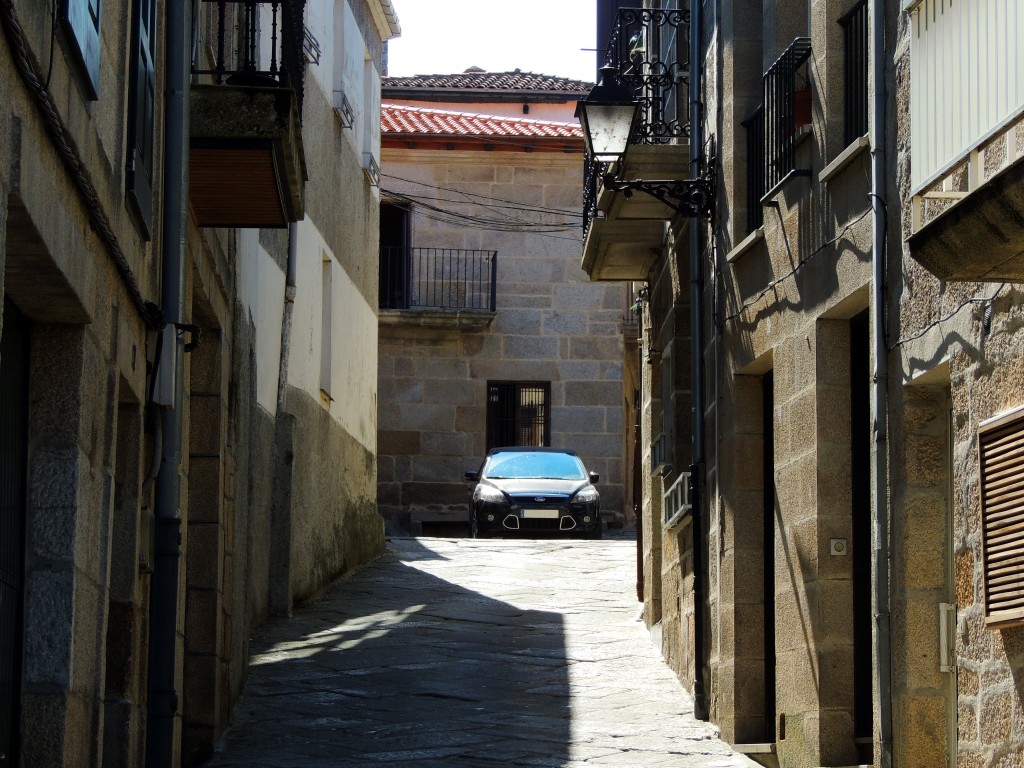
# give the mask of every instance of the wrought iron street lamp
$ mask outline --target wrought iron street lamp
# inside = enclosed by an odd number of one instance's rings
[[[601,180],[605,188],[623,192],[626,197],[639,190],[656,198],[680,214],[687,216],[710,218],[714,196],[713,176],[710,171],[713,161],[713,144],[711,156],[700,163],[702,169],[699,178],[680,180],[660,180],[622,179],[625,170],[623,161],[641,110],[641,102],[619,81],[618,70],[609,63],[600,69],[601,79],[584,100],[579,101],[575,113],[583,129],[586,152],[591,161],[614,165],[615,172],[605,174]]]
[[[575,115],[579,119],[584,135],[586,151],[592,161],[607,163],[619,160],[626,151],[640,108],[640,103],[627,88],[619,82],[617,69],[609,63],[600,68],[601,78],[585,99],[578,102]]]

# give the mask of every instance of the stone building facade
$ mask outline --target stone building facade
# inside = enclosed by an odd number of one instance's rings
[[[1021,72],[1019,13],[1004,2],[720,2],[691,5],[654,3],[641,14],[598,1],[597,11],[617,18],[607,56],[650,110],[641,127],[668,133],[638,133],[612,170],[621,180],[710,178],[715,202],[708,216],[636,191],[631,198],[595,177],[582,263],[593,280],[631,280],[642,310],[640,406],[644,615],[665,657],[696,696],[697,712],[719,724],[726,740],[769,766],[1008,766],[1022,761],[1021,654],[1024,572],[1020,559],[1021,438],[1020,309],[1022,94],[999,73]],[[688,114],[656,75],[668,61],[697,84],[696,112]],[[676,25],[698,44],[688,52],[665,45]],[[676,134],[672,118],[690,125]]]
[[[890,452],[893,504],[893,645],[895,745],[900,765],[1002,766],[1024,763],[1024,656],[1024,615],[1020,601],[1024,572],[1019,553],[1022,469],[1016,458],[1022,428],[1017,412],[1024,403],[1021,356],[1021,253],[1024,248],[1021,195],[1024,95],[1014,73],[1024,72],[1024,56],[1017,42],[1024,29],[1016,4],[989,1],[964,5],[928,0],[889,10],[887,34],[893,42],[887,58],[891,82],[889,280],[891,366],[890,401],[893,442]],[[962,62],[962,76],[938,65],[948,59]]]
[[[349,372],[349,358],[376,359],[378,193],[368,172],[379,163],[379,74],[384,40],[399,32],[389,1],[254,3],[195,4],[170,0],[41,3],[16,0],[0,9],[0,192],[0,282],[5,297],[0,339],[0,686],[0,750],[4,762],[26,766],[195,765],[211,752],[245,680],[250,632],[272,613],[285,611],[383,549],[383,526],[376,509],[376,378]],[[265,45],[254,62],[237,43],[249,31]],[[348,93],[348,110],[364,119],[354,126],[338,120],[339,92]]]
[[[378,490],[381,510],[393,530],[464,535],[468,530],[468,490],[462,474],[477,467],[490,446],[505,444],[549,445],[576,449],[590,469],[601,474],[602,509],[608,521],[624,515],[625,412],[623,386],[625,291],[621,286],[590,284],[579,266],[582,147],[578,124],[570,121],[576,100],[590,85],[527,73],[487,73],[472,71],[459,75],[384,79],[382,198]]]

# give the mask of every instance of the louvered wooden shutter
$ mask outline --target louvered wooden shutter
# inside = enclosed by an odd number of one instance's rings
[[[982,517],[982,546],[985,611],[986,623],[990,628],[1024,624],[1024,407],[982,423],[979,428],[979,445]]]

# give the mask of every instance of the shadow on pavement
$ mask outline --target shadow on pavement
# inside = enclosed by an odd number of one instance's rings
[[[563,619],[560,614],[525,610],[449,583],[406,563],[443,557],[413,539],[391,542],[387,553],[290,618],[266,625],[255,639],[248,681],[231,726],[207,766],[272,766],[276,768],[331,766],[559,766],[567,762],[571,716]]]

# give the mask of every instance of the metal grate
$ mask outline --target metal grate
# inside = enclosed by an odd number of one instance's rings
[[[549,446],[549,414],[550,384],[531,382],[489,382],[488,387],[488,449],[505,446]]]
[[[379,306],[383,309],[451,311],[456,310],[495,312],[496,304],[496,284],[497,252],[488,250],[382,247],[380,254]]]
[[[801,126],[803,114],[798,121],[798,111],[808,109],[807,119],[809,123],[809,90],[806,83],[801,83],[798,89],[797,76],[799,68],[807,62],[811,53],[811,40],[806,37],[797,37],[764,75],[764,130],[765,134],[764,181],[767,196],[773,195],[793,176],[810,174],[808,170],[796,168],[796,147],[797,129]]]
[[[763,209],[761,201],[766,191],[764,181],[764,110],[762,105],[741,125],[746,129],[747,171],[747,233],[752,232],[763,225]]]
[[[838,21],[843,30],[844,48],[844,142],[847,146],[868,132],[868,8],[866,0],[862,0]]]
[[[290,88],[295,91],[300,119],[302,115],[305,35],[303,20],[305,0],[275,0],[271,2],[256,2],[252,0],[201,0],[206,6],[214,6],[208,20],[207,33],[212,44],[214,60],[212,69],[203,69],[198,60],[193,60],[192,74],[196,76],[212,76],[215,83],[247,86],[274,85]]]
[[[621,8],[606,50],[606,60],[618,68],[622,84],[632,90],[642,106],[639,122],[634,128],[634,143],[666,143],[671,140],[690,135],[688,91],[689,87],[689,9]]]
[[[690,501],[690,472],[682,472],[663,494],[663,527],[673,527],[683,520],[693,507]]]
[[[584,158],[583,210],[583,229],[585,237],[593,220],[598,217],[598,195],[601,181],[607,170],[607,164],[592,160],[588,153]]]
[[[1024,624],[1024,407],[981,424],[978,437],[981,494],[983,580],[986,624],[993,629]]]

